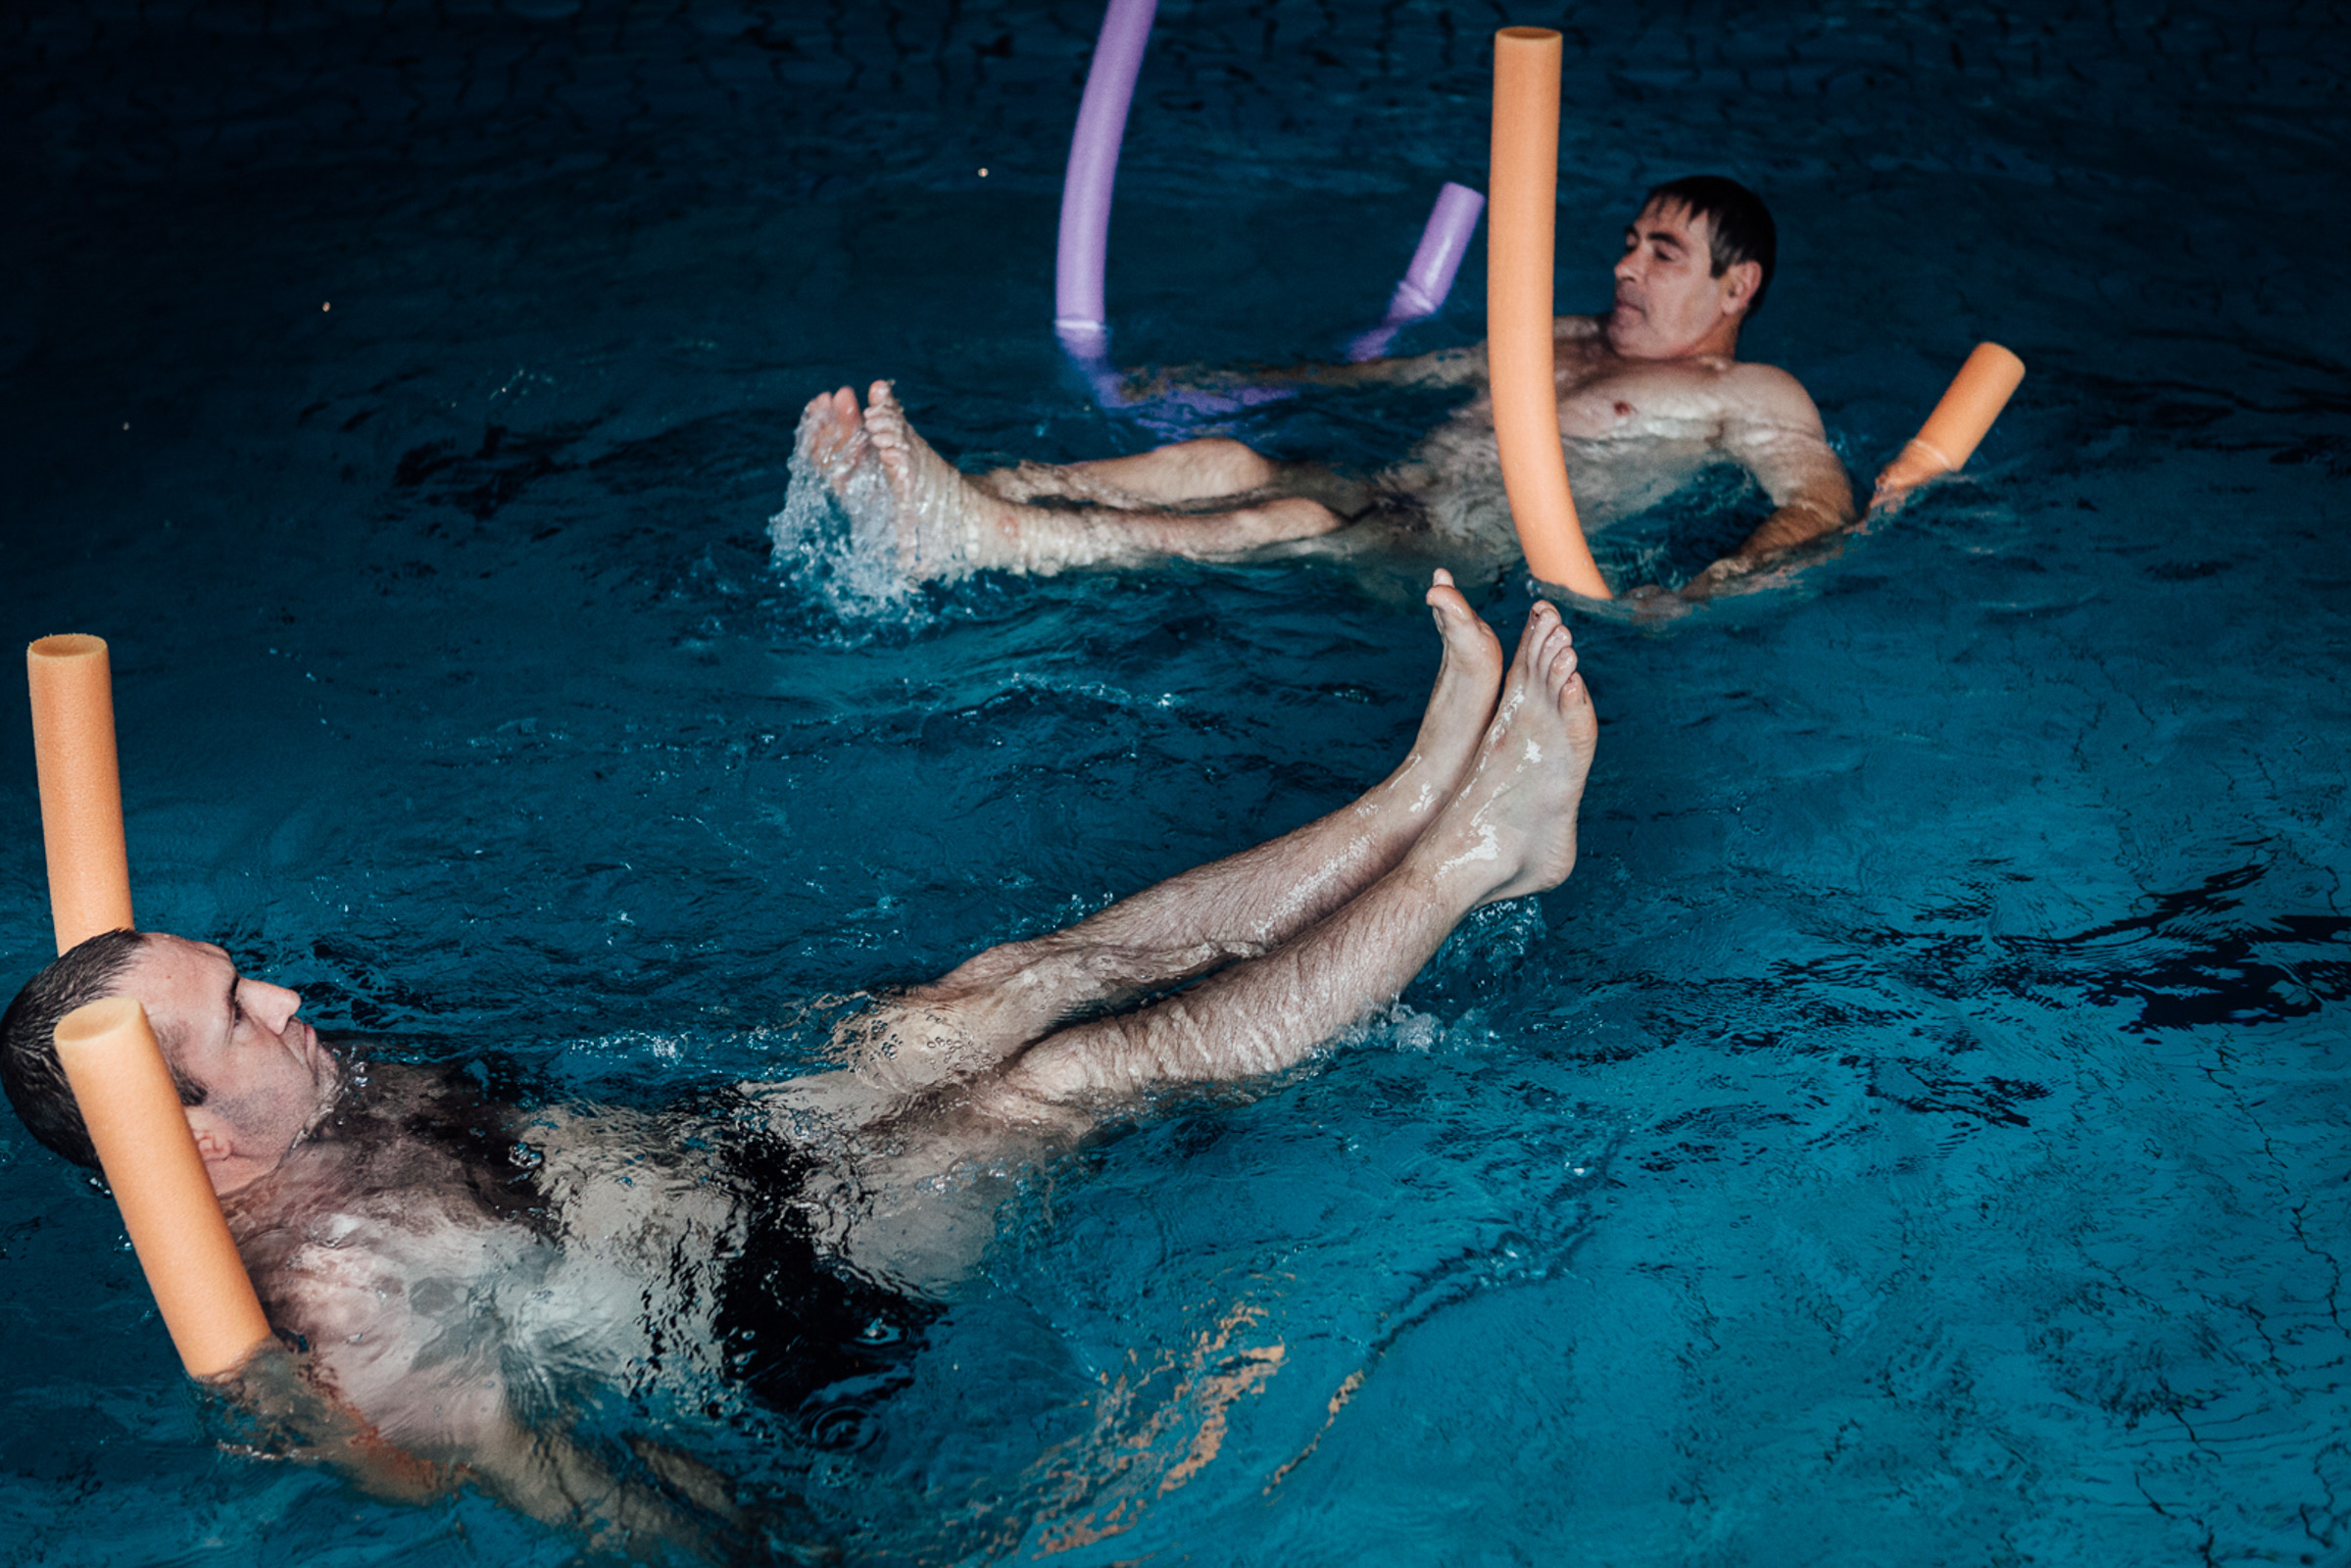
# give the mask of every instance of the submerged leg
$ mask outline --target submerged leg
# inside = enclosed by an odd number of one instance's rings
[[[1341,527],[1344,519],[1318,501],[1289,496],[1248,501],[1226,510],[1205,512],[1113,507],[1039,507],[1008,500],[949,465],[912,427],[885,381],[872,385],[862,423],[864,445],[852,454],[835,487],[859,530],[896,539],[900,567],[915,578],[950,577],[984,568],[1049,572],[1074,566],[1128,564],[1177,557],[1215,559],[1237,556],[1262,546],[1309,537]],[[859,469],[879,473],[880,486],[855,483]],[[847,390],[831,395],[836,411]]]
[[[1482,905],[1554,887],[1572,871],[1576,853],[1576,815],[1596,742],[1596,722],[1567,630],[1545,602],[1532,612],[1500,703],[1479,745],[1469,776],[1393,868],[1337,911],[1287,943],[1138,1012],[1082,1023],[1047,1037],[1014,1059],[1002,1077],[1016,1116],[1022,1100],[1055,1104],[1098,1096],[1124,1096],[1159,1082],[1241,1078],[1283,1068],[1398,995],[1466,913]]]
[[[1396,866],[1467,778],[1494,709],[1502,662],[1499,645],[1442,569],[1426,594],[1445,648],[1440,669],[1413,748],[1390,776],[1351,805],[1280,838],[1159,883],[1059,932],[989,950],[867,1017],[865,1039],[851,1051],[860,1066],[895,1084],[908,1087],[987,1070],[1082,1010],[1117,1003],[1281,946],[1341,907]]]

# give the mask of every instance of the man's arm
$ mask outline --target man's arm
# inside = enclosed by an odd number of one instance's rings
[[[1353,363],[1310,364],[1265,372],[1264,380],[1337,386],[1412,385],[1436,388],[1483,385],[1488,375],[1486,345],[1482,343],[1415,356],[1377,358]]]
[[[1414,386],[1437,388],[1485,385],[1488,373],[1487,349],[1484,343],[1441,350],[1417,356],[1382,358],[1350,363],[1312,362],[1283,367],[1258,367],[1243,369],[1188,366],[1150,369],[1129,374],[1124,386],[1125,395],[1141,402],[1181,389],[1231,395],[1250,389],[1314,385],[1339,387]]]
[[[305,1247],[288,1263],[271,1294],[283,1310],[290,1307],[311,1349],[300,1385],[317,1401],[309,1415],[326,1417],[316,1452],[371,1490],[427,1494],[471,1480],[510,1506],[543,1522],[579,1530],[600,1547],[657,1561],[675,1551],[693,1559],[709,1556],[718,1530],[655,1488],[615,1473],[609,1461],[554,1427],[525,1425],[514,1412],[502,1364],[500,1338],[478,1318],[450,1323],[415,1311],[402,1274],[361,1248]],[[641,1452],[655,1472],[676,1484],[669,1467]],[[313,1425],[299,1410],[264,1410]],[[293,1382],[279,1379],[280,1396]]]
[[[1485,387],[1489,378],[1488,346],[1481,343],[1405,357],[1385,357],[1350,363],[1308,363],[1286,367],[1261,367],[1247,370],[1212,369],[1202,367],[1178,367],[1138,373],[1128,378],[1127,392],[1140,400],[1184,388],[1230,393],[1242,388],[1293,385],[1362,386]],[[1554,344],[1587,344],[1601,334],[1600,318],[1588,316],[1554,318]]]
[[[1713,564],[1683,589],[1683,597],[1703,601],[1805,543],[1852,525],[1855,515],[1850,483],[1843,466],[1828,444],[1821,418],[1809,396],[1792,376],[1767,366],[1741,366],[1736,372],[1721,439],[1722,449],[1750,471],[1774,503],[1774,513],[1730,556]]]
[[[1311,365],[1268,372],[1269,378],[1332,385],[1415,385],[1431,387],[1485,386],[1489,379],[1488,346],[1484,341],[1467,347],[1441,350],[1418,356],[1374,359],[1352,364]],[[1585,345],[1601,335],[1599,318],[1588,316],[1556,317],[1553,323],[1554,346]]]

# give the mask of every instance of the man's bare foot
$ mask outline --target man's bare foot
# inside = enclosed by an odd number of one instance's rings
[[[1433,820],[1468,775],[1495,708],[1503,662],[1498,639],[1458,591],[1448,571],[1438,568],[1426,596],[1445,648],[1440,668],[1412,752],[1386,781],[1366,794],[1353,808],[1357,816],[1376,829],[1399,834],[1406,845]]]
[[[1440,883],[1469,880],[1469,907],[1546,890],[1565,880],[1575,865],[1577,812],[1596,744],[1597,722],[1568,631],[1549,602],[1539,601],[1531,612],[1496,711],[1480,744],[1472,773],[1412,852],[1411,861]]]
[[[823,476],[837,495],[843,493],[851,474],[870,448],[853,390],[845,386],[834,392],[819,394],[806,406],[796,433],[796,452],[807,466]]]
[[[875,381],[870,388],[862,426],[884,481],[902,570],[917,578],[953,577],[989,566],[1022,566],[1020,510],[980,488],[937,453],[910,425],[888,381]],[[857,520],[857,489],[854,486],[844,497]]]

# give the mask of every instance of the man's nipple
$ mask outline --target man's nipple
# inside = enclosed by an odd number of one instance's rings
[[[1621,418],[1631,416],[1634,411],[1632,405],[1623,401],[1618,401],[1613,404],[1615,415]]]

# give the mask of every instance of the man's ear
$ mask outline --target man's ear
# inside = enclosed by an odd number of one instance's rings
[[[209,1170],[215,1170],[233,1155],[233,1144],[227,1128],[215,1113],[202,1106],[184,1106],[183,1110],[200,1154]]]
[[[1750,259],[1733,265],[1724,274],[1724,291],[1722,297],[1722,311],[1725,316],[1744,317],[1762,281],[1762,268],[1758,261]]]
[[[187,1105],[183,1110],[216,1196],[224,1198],[267,1172],[269,1166],[259,1165],[248,1155],[238,1153],[231,1126],[208,1107]]]

